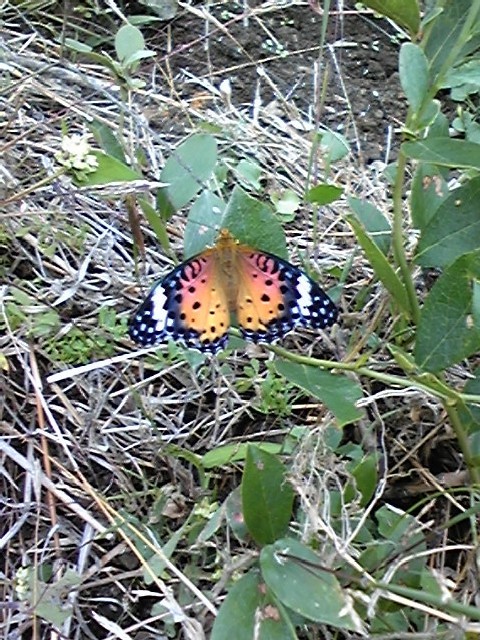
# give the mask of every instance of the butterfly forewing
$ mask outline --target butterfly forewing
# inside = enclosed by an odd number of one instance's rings
[[[335,305],[324,291],[300,269],[274,255],[243,248],[239,278],[242,285],[238,291],[237,318],[244,337],[254,340],[269,341],[283,336],[297,326],[302,325],[317,329],[323,328],[333,324],[338,316]],[[245,300],[249,300],[249,304],[245,304]]]
[[[208,251],[181,264],[156,285],[152,289],[130,322],[129,331],[131,338],[144,346],[152,346],[167,337],[182,341],[189,346],[214,353],[226,345],[229,322],[229,314],[225,292],[218,286],[215,272],[216,264],[212,256]]]

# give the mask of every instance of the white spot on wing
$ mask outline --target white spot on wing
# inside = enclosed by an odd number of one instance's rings
[[[310,311],[312,306],[311,287],[311,283],[307,276],[303,274],[301,274],[298,279],[296,287],[299,294],[300,294],[297,303],[300,310],[302,316],[306,317],[310,316]]]
[[[167,298],[165,294],[163,286],[160,283],[151,294],[152,312],[152,318],[157,322],[156,331],[160,331],[164,328],[167,323],[168,315],[167,317],[168,312],[165,306],[167,302]]]

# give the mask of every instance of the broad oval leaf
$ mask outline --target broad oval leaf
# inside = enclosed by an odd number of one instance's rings
[[[88,125],[93,134],[97,142],[101,147],[105,153],[123,163],[125,162],[125,154],[122,146],[119,142],[112,129],[106,124],[98,120],[94,120]]]
[[[239,187],[235,187],[227,204],[221,225],[229,230],[235,238],[242,243],[257,249],[269,252],[283,258],[288,259],[285,236],[282,226],[275,216],[270,206],[252,197]]]
[[[225,210],[225,202],[210,190],[204,190],[191,207],[188,216],[184,234],[184,259],[187,259],[201,252],[208,246],[213,246],[217,238]]]
[[[260,182],[263,172],[262,167],[256,163],[243,159],[234,167],[234,172],[248,187],[252,187],[257,190],[261,190],[261,182]]]
[[[87,174],[83,177],[81,182],[82,186],[108,184],[114,182],[127,182],[137,180],[141,180],[142,176],[125,164],[113,157],[98,151],[90,152],[97,158],[97,166],[95,172]]]
[[[236,582],[230,590],[218,613],[212,629],[211,640],[251,640],[256,637],[260,640],[296,640],[294,629],[284,612],[283,607],[279,607],[270,596],[262,579],[257,571],[250,571]]]
[[[447,167],[473,169],[480,170],[480,144],[462,140],[456,140],[444,137],[434,137],[415,142],[406,142],[401,145],[401,149],[406,156],[420,161]]]
[[[421,115],[418,113],[427,95],[430,83],[427,59],[419,46],[412,43],[404,43],[400,49],[399,62],[400,81],[409,105],[415,114]]]
[[[383,254],[387,254],[390,248],[391,242],[391,227],[389,222],[380,210],[369,202],[353,197],[348,197],[348,204],[372,240],[377,246]]]
[[[430,12],[436,14],[430,21],[428,14],[425,20],[429,23],[424,40],[424,51],[428,60],[433,82],[439,86],[442,85],[443,78],[451,67],[462,61],[470,49],[468,41],[472,41],[475,47],[475,40],[472,33],[478,27],[478,9],[477,18],[471,25],[471,32],[469,33],[464,30],[466,20],[471,16],[472,0],[456,0],[453,2],[431,3]],[[456,52],[457,56],[452,58],[452,52]]]
[[[442,84],[442,88],[452,88],[466,84],[472,85],[472,93],[477,91],[480,86],[480,67],[478,59],[478,58],[470,60],[456,67],[449,70]]]
[[[363,416],[363,412],[356,407],[356,403],[362,396],[362,389],[357,383],[343,375],[333,374],[317,367],[296,363],[281,359],[277,359],[274,363],[274,368],[290,382],[299,387],[311,395],[321,400],[335,416],[339,426],[343,426],[359,419]]]
[[[291,609],[306,618],[317,622],[331,625],[337,628],[353,630],[361,633],[364,629],[360,618],[353,608],[353,604],[350,597],[342,588],[334,575],[322,567],[322,559],[308,547],[295,539],[286,538],[266,547],[261,551],[260,564],[263,578],[278,600]]]
[[[364,4],[380,14],[391,19],[400,26],[407,29],[412,37],[416,36],[420,27],[420,11],[417,0],[364,0]]]
[[[480,218],[479,213],[480,191],[480,177],[477,177],[451,192],[445,200],[441,203],[436,212],[422,233],[417,249],[417,262],[426,267],[443,267],[453,262],[460,256],[476,249],[480,246]]]
[[[255,541],[260,544],[270,543],[286,533],[290,521],[294,496],[293,489],[287,480],[285,467],[277,457],[255,446],[249,445],[247,449],[246,461],[242,481],[242,494],[243,514],[248,530]]]
[[[325,129],[318,132],[315,144],[319,144],[322,150],[322,156],[327,167],[328,167],[333,163],[345,157],[349,153],[350,149],[347,139],[341,134],[330,129]]]
[[[144,50],[145,42],[142,33],[137,27],[128,24],[121,27],[116,34],[115,39],[115,48],[118,60],[123,62],[139,51]]]
[[[328,184],[319,184],[311,188],[310,188],[306,195],[306,200],[311,203],[321,206],[329,204],[340,198],[343,193],[343,188]]]
[[[422,163],[417,166],[412,182],[410,201],[410,205],[413,225],[422,232],[435,214],[439,207],[449,194],[448,187],[444,174],[446,169],[433,165]]]
[[[272,211],[271,207],[246,193],[241,187],[235,187],[227,204],[210,191],[204,191],[193,205],[189,213],[184,237],[185,253],[185,258],[190,257],[215,244],[221,228],[226,228],[238,241],[251,247],[272,253],[283,258],[288,259],[285,234],[281,225]]]
[[[167,215],[173,211],[178,210],[192,200],[194,196],[204,188],[204,182],[212,176],[217,160],[217,144],[214,138],[207,134],[195,134],[189,138],[175,149],[165,164],[160,176],[161,181],[170,185],[158,191],[157,201],[160,211],[166,210]],[[165,203],[170,203],[170,209]]]
[[[471,323],[471,318],[474,281],[480,279],[480,250],[461,256],[461,257],[448,267],[432,288],[421,311],[414,352],[415,361],[420,368],[426,371],[435,372],[442,370],[480,351],[480,329]]]

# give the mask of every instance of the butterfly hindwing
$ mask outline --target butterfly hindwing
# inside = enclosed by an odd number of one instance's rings
[[[254,341],[271,341],[284,335],[299,325],[307,326],[317,330],[334,324],[338,314],[336,307],[320,286],[302,271],[288,262],[274,255],[249,249],[244,247],[241,253],[237,309],[237,319],[244,337]]]
[[[225,294],[218,285],[215,271],[216,265],[212,255],[212,249],[179,265],[162,280],[154,286],[130,322],[129,331],[131,338],[144,346],[152,346],[167,337],[184,342],[187,346],[214,353],[225,346],[228,337],[229,319],[228,305]]]

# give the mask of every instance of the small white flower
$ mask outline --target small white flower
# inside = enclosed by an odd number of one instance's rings
[[[88,173],[94,172],[98,166],[98,162],[96,157],[90,153],[90,146],[86,135],[73,134],[62,137],[61,150],[55,153],[55,157],[58,162],[67,169],[71,169]]]
[[[28,567],[21,567],[16,571],[15,582],[15,590],[17,598],[22,601],[26,600],[28,598],[30,589],[29,581],[30,577],[30,571]]]

